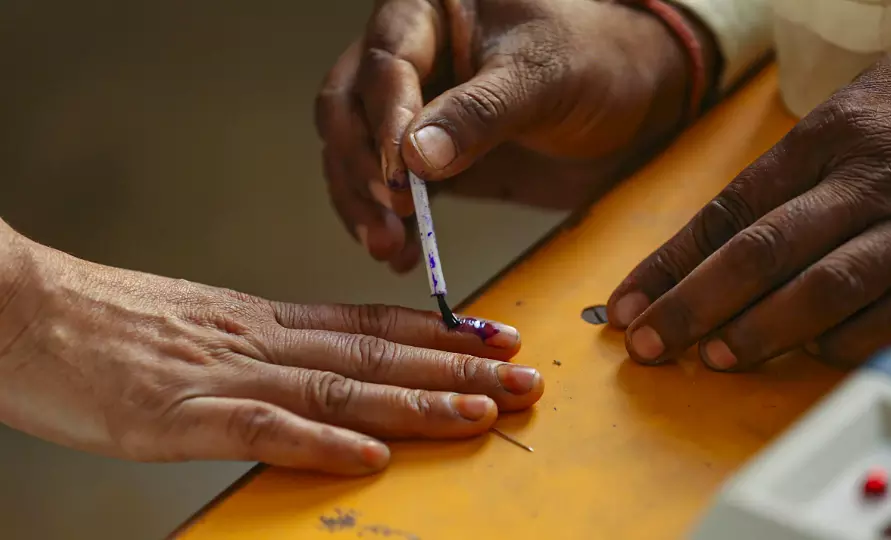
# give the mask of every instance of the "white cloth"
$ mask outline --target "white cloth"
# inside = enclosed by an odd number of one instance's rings
[[[684,7],[697,16],[714,34],[724,62],[720,82],[720,90],[726,90],[735,83],[756,63],[768,55],[773,45],[772,26],[772,12],[767,0],[673,0],[675,4]]]

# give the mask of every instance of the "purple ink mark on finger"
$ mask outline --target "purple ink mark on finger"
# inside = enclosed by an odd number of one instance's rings
[[[387,184],[390,189],[394,191],[403,191],[408,190],[410,186],[407,175],[405,171],[400,169],[394,172],[393,176],[387,180]]]
[[[464,333],[470,333],[475,335],[485,342],[500,333],[500,330],[491,323],[477,319],[471,318],[459,318],[460,323],[455,330]]]

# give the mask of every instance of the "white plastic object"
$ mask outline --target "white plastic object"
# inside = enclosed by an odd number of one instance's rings
[[[891,493],[872,498],[864,493],[864,482],[872,469],[891,471],[891,351],[880,356],[853,374],[780,438],[743,467],[720,492],[692,535],[693,540],[877,540],[888,537],[891,530]]]
[[[798,117],[804,117],[815,107],[829,98],[836,91],[848,84],[859,74],[891,50],[891,0],[772,0],[774,16],[774,33],[782,97],[787,108]]]

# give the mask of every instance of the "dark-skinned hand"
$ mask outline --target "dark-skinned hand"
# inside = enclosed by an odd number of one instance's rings
[[[360,240],[375,259],[388,262],[395,271],[407,271],[419,260],[420,250],[411,224],[402,220],[414,212],[406,176],[409,169],[428,181],[443,181],[443,188],[462,195],[510,200],[550,208],[572,209],[604,189],[613,172],[675,132],[681,124],[688,89],[686,57],[668,29],[652,15],[617,4],[587,0],[379,0],[364,35],[345,52],[325,79],[317,101],[317,128],[325,144],[323,162],[332,202],[350,233]],[[691,18],[701,37],[709,69],[714,68],[715,52],[711,37]]]
[[[891,58],[885,58],[802,120],[786,137],[741,173],[669,241],[642,262],[614,292],[608,306],[610,322],[626,330],[627,349],[634,360],[649,364],[671,360],[698,342],[701,359],[713,369],[731,371],[749,369],[802,346],[830,362],[845,366],[857,365],[883,347],[891,345]]]

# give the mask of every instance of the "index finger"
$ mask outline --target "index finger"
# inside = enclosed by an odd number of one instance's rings
[[[509,360],[520,350],[520,337],[516,328],[497,322],[468,317],[459,317],[461,323],[454,331],[447,328],[439,314],[398,307],[378,305],[330,305],[312,306],[282,303],[272,303],[273,309],[277,323],[289,329],[323,330],[352,334],[362,334],[409,346],[433,349],[500,360]]]
[[[432,74],[437,55],[444,43],[443,16],[439,3],[425,0],[389,0],[379,4],[367,27],[363,58],[359,73],[359,89],[372,135],[377,143],[385,182],[390,189],[405,191],[408,187],[407,171],[401,156],[401,141],[408,125],[423,106],[422,84]],[[404,216],[412,214],[411,196],[402,192],[392,199],[394,210]]]

